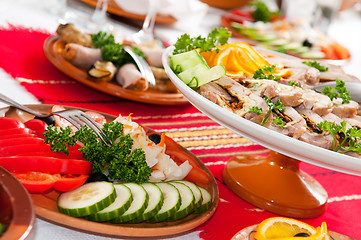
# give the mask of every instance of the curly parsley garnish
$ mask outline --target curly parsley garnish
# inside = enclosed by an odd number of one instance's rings
[[[265,115],[263,112],[262,108],[261,108],[254,106],[250,108],[248,112],[251,113],[253,112],[258,114],[262,114],[263,116],[263,118],[260,124],[262,126],[268,123],[274,122],[272,123],[274,123],[282,128],[284,128],[285,122],[281,119],[283,118],[278,117],[272,121],[267,121],[270,115],[273,110],[277,110],[284,113],[285,109],[282,102],[279,100],[277,100],[276,104],[273,103],[271,99],[266,96],[265,96],[263,97],[269,107],[269,110],[267,114]]]
[[[191,38],[189,34],[184,34],[179,37],[174,45],[175,47],[173,54],[177,54],[193,50],[199,48],[201,53],[202,52],[210,51],[214,51],[218,52],[219,50],[220,49],[215,49],[216,46],[220,46],[226,44],[231,34],[226,28],[215,28],[208,34],[207,38],[204,38],[200,36]]]
[[[300,87],[299,83],[293,81],[289,81],[288,84],[289,86],[293,86]]]
[[[317,125],[322,130],[330,132],[333,138],[333,151],[338,152],[344,153],[346,152],[353,151],[358,153],[361,154],[361,130],[354,127],[346,129],[346,123],[347,122],[343,121],[338,125],[332,122],[325,121],[321,122]],[[338,138],[341,138],[341,142],[338,142]]]
[[[44,142],[50,144],[52,152],[64,152],[65,154],[69,154],[68,146],[74,146],[77,142],[81,142],[85,146],[79,149],[86,160],[93,163],[92,171],[93,173],[100,172],[105,173],[107,170],[109,178],[126,182],[133,182],[140,183],[147,182],[151,173],[151,168],[146,164],[144,151],[141,149],[134,149],[132,152],[133,141],[129,134],[124,136],[123,128],[123,124],[118,122],[111,122],[103,125],[103,131],[113,143],[110,147],[106,146],[102,141],[98,141],[96,134],[92,130],[85,126],[77,131],[72,136],[70,127],[62,128],[59,129],[53,126],[49,126],[47,131],[44,132],[45,139]]]
[[[341,98],[342,100],[342,104],[347,103],[349,103],[351,99],[350,92],[348,91],[347,90],[345,86],[345,82],[339,79],[336,79],[336,84],[334,88],[328,87],[330,86],[325,87],[322,91],[322,95],[323,94],[327,96],[332,100],[336,98]]]
[[[122,44],[118,43],[116,43],[113,35],[112,34],[108,34],[105,32],[100,31],[96,34],[92,34],[91,36],[93,45],[97,48],[101,48],[102,57],[104,61],[109,61],[118,66],[121,66],[127,63],[134,63],[134,61],[130,55],[126,52],[124,51],[123,46]],[[133,47],[132,46],[134,53],[135,53],[145,59],[145,55],[144,54],[139,48]]]
[[[306,65],[317,69],[321,72],[325,72],[328,71],[328,67],[326,67],[322,65],[315,60],[313,61],[303,61],[302,63]]]
[[[274,65],[270,65],[272,66],[264,66],[263,68],[259,69],[257,69],[254,73],[253,78],[256,79],[266,79],[271,80],[278,81],[282,78],[278,77],[275,77],[273,74],[276,66]]]

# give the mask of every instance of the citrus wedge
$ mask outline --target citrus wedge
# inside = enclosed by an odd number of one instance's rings
[[[303,222],[293,219],[282,217],[276,217],[272,218],[269,218],[261,222],[258,227],[254,237],[258,240],[282,239],[294,239],[295,234],[306,233],[311,236],[316,234],[316,229],[313,227]],[[297,236],[296,239],[300,239]]]

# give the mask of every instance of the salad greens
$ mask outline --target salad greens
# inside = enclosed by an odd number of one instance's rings
[[[108,177],[115,180],[121,180],[125,182],[131,182],[140,183],[147,182],[151,173],[151,169],[147,164],[145,160],[145,154],[143,150],[138,148],[132,151],[133,141],[129,134],[124,136],[123,128],[123,124],[118,122],[112,122],[103,124],[103,131],[113,143],[110,148],[101,141],[99,141],[96,135],[92,130],[85,126],[77,131],[72,135],[72,132],[69,126],[65,128],[60,128],[60,130],[54,126],[49,126],[47,131],[43,134],[46,138],[44,142],[50,144],[52,152],[64,152],[65,154],[69,154],[68,147],[72,147],[78,142],[82,143],[85,146],[79,149],[87,161],[92,162],[93,164],[92,172],[95,173],[99,172],[103,173],[108,172]]]
[[[193,50],[199,48],[200,48],[200,52],[213,51],[219,52],[219,49],[215,49],[216,46],[220,46],[226,44],[231,34],[226,28],[215,28],[208,34],[207,38],[204,38],[200,36],[191,38],[190,35],[186,34],[181,35],[177,40],[175,44],[174,43],[175,48],[173,52],[174,55],[177,54]]]
[[[278,11],[273,11],[275,12],[270,11],[268,7],[264,2],[260,1],[255,1],[257,2],[252,2],[248,5],[254,8],[253,9],[251,13],[251,15],[254,19],[256,21],[269,22],[274,18],[280,17],[280,12]]]

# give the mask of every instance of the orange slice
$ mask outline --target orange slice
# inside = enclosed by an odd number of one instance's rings
[[[258,227],[254,237],[258,240],[282,239],[301,239],[298,237],[293,237],[297,234],[302,233],[306,233],[311,236],[317,233],[315,228],[303,222],[294,219],[282,217],[275,217],[273,218],[269,218],[261,222]]]

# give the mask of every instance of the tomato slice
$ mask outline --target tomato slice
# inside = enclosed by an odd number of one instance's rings
[[[29,192],[35,192],[33,193],[43,192],[48,190],[53,187],[54,184],[57,180],[57,178],[54,178],[54,176],[50,174],[38,172],[29,172],[25,173],[12,173],[23,185]]]
[[[5,117],[0,117],[0,129],[4,129],[17,128],[23,128],[25,127],[23,123],[18,119]]]
[[[58,191],[64,192],[65,191],[70,191],[74,189],[79,187],[84,184],[89,176],[87,175],[81,175],[65,174],[67,175],[61,174],[55,174],[54,177],[58,180],[54,183],[53,188]]]

